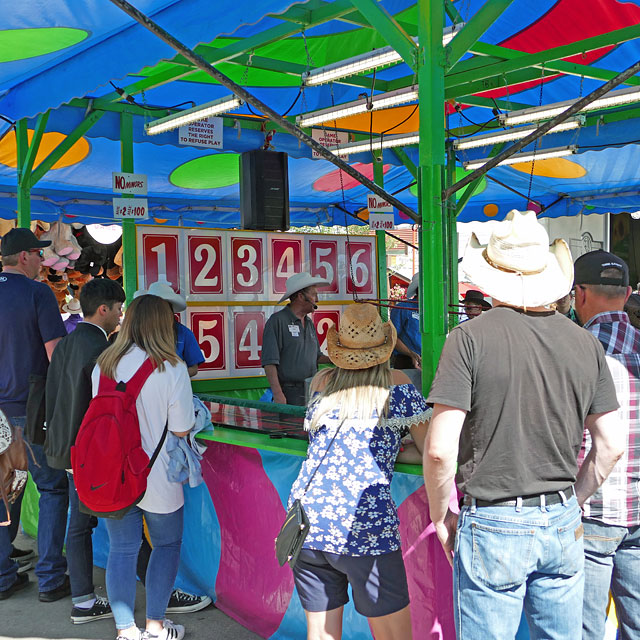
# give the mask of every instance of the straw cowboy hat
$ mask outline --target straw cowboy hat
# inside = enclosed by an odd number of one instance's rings
[[[293,275],[288,278],[286,282],[286,291],[279,301],[281,303],[296,293],[310,286],[326,286],[330,284],[330,282],[319,277],[310,276],[312,275],[307,272],[302,272]]]
[[[174,312],[178,313],[186,309],[186,302],[184,297],[174,291],[168,283],[158,281],[150,285],[147,290],[139,290],[134,293],[134,299],[140,296],[147,295],[154,295],[168,301],[171,305]]]
[[[547,232],[537,220],[535,213],[531,211],[521,212],[512,209],[503,221],[496,225],[487,245],[481,245],[473,233],[461,264],[461,268],[471,282],[491,297],[510,305],[523,308],[549,305],[566,295],[573,287],[573,262],[569,248],[564,240],[556,239],[550,247]]]
[[[418,271],[412,278],[410,283],[406,291],[406,298],[408,299],[412,298],[416,295],[418,291],[420,272]]]
[[[75,314],[79,314],[82,312],[79,300],[73,296],[69,301],[62,306],[62,312],[67,313],[74,315]]]
[[[340,327],[338,331],[334,326],[330,327],[327,334],[327,345],[329,358],[337,366],[344,369],[365,369],[387,361],[390,357],[395,345],[397,337],[396,329],[390,321],[383,323],[375,307],[371,304],[357,303],[347,307],[340,320]]]

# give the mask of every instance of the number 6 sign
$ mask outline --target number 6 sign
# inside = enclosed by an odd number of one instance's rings
[[[353,241],[349,240],[345,245],[346,264],[347,276],[347,293],[351,294],[356,293],[362,295],[374,295],[374,259],[373,242]]]

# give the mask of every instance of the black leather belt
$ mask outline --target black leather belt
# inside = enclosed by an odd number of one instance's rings
[[[521,506],[529,507],[534,506],[541,506],[543,495],[545,505],[550,505],[559,504],[564,501],[561,493],[564,494],[564,499],[568,500],[576,494],[572,485],[567,488],[553,492],[541,494],[521,496]],[[518,497],[514,497],[501,500],[491,501],[476,499],[475,503],[477,507],[515,507],[518,503]],[[461,506],[472,506],[472,496],[466,494],[461,501]]]
[[[300,387],[304,387],[304,381],[300,382],[280,382],[281,387],[294,387],[292,388]]]

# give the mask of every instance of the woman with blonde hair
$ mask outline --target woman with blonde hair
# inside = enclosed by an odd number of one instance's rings
[[[332,327],[327,336],[329,358],[338,368],[319,372],[312,382],[311,390],[314,396],[306,414],[305,426],[310,432],[308,455],[292,488],[289,503],[300,499],[310,523],[309,532],[293,569],[296,586],[307,620],[308,640],[337,640],[341,639],[343,608],[348,601],[347,586],[352,585],[355,610],[367,617],[376,640],[410,640],[411,623],[407,582],[400,544],[398,515],[390,490],[394,466],[404,437],[410,432],[418,449],[422,450],[430,413],[424,399],[402,372],[391,370],[389,360],[396,341],[396,331],[391,322],[383,323],[375,307],[369,304],[352,304],[342,315],[339,331]]]
[[[106,573],[106,586],[116,624],[118,640],[141,640],[142,632],[136,625],[134,615],[136,587],[136,561],[141,542],[143,514],[153,548],[149,563],[146,585],[146,623],[145,638],[164,640],[182,640],[185,628],[165,618],[165,613],[178,568],[183,527],[183,489],[180,483],[170,482],[167,477],[169,458],[163,444],[148,477],[146,491],[142,500],[120,519],[105,519],[110,542]],[[156,367],[141,388],[136,403],[143,449],[151,457],[168,430],[180,437],[186,436],[194,424],[192,393],[186,365],[176,354],[172,312],[165,300],[153,295],[144,295],[133,300],[127,309],[124,321],[115,342],[100,355],[92,375],[93,395],[97,394],[101,374],[119,382],[127,383],[149,358]]]

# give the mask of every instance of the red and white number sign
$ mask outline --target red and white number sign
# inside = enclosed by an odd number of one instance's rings
[[[316,330],[321,351],[325,354],[327,351],[327,344],[326,340],[328,331],[331,326],[339,327],[339,318],[340,314],[339,310],[335,309],[333,310],[323,310],[315,311],[312,315],[313,320]]]
[[[356,293],[366,295],[370,295],[374,293],[374,254],[372,242],[350,241],[345,245],[346,251],[347,293],[351,294]]]
[[[242,311],[233,313],[234,323],[234,360],[236,369],[253,369],[260,368],[261,362],[262,341],[265,322],[265,313],[262,311]]]
[[[206,371],[216,371],[226,369],[225,328],[225,312],[194,312],[190,314],[191,322],[191,328],[197,340],[205,358],[205,362],[200,365],[199,369]]]
[[[277,239],[271,238],[271,261],[273,277],[273,293],[283,295],[286,291],[286,280],[293,275],[301,271],[302,257],[302,239]]]
[[[312,276],[320,277],[330,282],[329,286],[323,287],[318,287],[318,291],[322,293],[339,293],[338,272],[338,240],[317,240],[309,239],[309,254],[310,272]]]
[[[264,292],[263,279],[263,239],[244,236],[231,236],[232,293],[236,294],[259,294]]]
[[[179,266],[178,237],[177,232],[175,235],[161,234],[144,234],[142,239],[143,253],[143,263],[145,288],[159,280],[168,280],[177,293],[180,289],[180,270]]]
[[[223,294],[222,255],[222,246],[221,237],[209,236],[200,237],[194,236],[188,236],[189,273],[189,293],[196,294]]]

